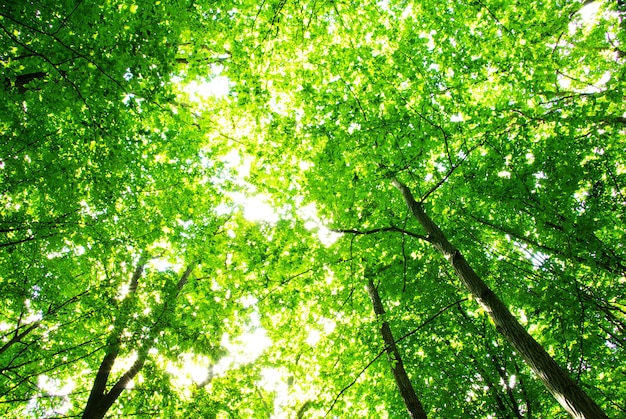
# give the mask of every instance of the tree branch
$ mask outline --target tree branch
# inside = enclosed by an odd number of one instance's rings
[[[374,234],[382,232],[398,232],[421,240],[430,241],[428,237],[399,228],[394,226],[379,228],[368,230],[344,229],[330,229],[331,232],[344,234],[361,235],[365,235]]]

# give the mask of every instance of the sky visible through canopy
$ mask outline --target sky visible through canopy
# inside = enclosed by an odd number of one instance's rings
[[[41,0],[0,5],[0,299],[0,417],[15,418],[196,418],[626,418],[626,109],[624,105],[624,5],[618,1],[379,1],[354,3],[337,1],[142,1]]]

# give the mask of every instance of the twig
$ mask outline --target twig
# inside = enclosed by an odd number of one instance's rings
[[[373,234],[381,232],[398,232],[412,237],[430,242],[430,239],[426,236],[408,231],[394,226],[379,228],[375,229],[360,231],[362,230],[350,229],[332,229],[329,231],[336,233],[346,234],[361,235],[366,235]]]

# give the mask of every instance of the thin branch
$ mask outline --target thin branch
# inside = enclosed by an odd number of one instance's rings
[[[81,101],[85,106],[91,117],[94,127],[100,127],[91,108],[80,90],[73,81],[68,78],[65,71],[59,69],[57,64],[53,62],[43,54],[36,51],[31,48],[27,45],[18,40],[9,30],[2,25],[0,27],[15,43],[19,45],[26,50],[39,57],[50,65],[61,77],[64,80],[72,87],[77,95]],[[1,13],[0,16],[4,16]]]
[[[14,344],[22,341],[24,337],[37,328],[41,324],[43,320],[53,315],[65,306],[78,300],[78,298],[88,293],[90,291],[85,291],[66,300],[56,307],[54,309],[51,304],[45,315],[45,317],[38,321],[28,324],[24,324],[20,325],[22,314],[19,319],[18,324],[14,331],[14,336],[0,348],[0,355],[6,351]]]
[[[469,149],[467,153],[464,153],[463,157],[449,169],[445,176],[425,194],[421,198],[419,202],[422,203],[436,190],[448,180],[448,179],[461,164],[465,162],[465,161],[469,156],[480,144],[480,143]]]
[[[336,233],[358,235],[366,235],[378,233],[383,232],[397,232],[425,241],[430,242],[429,238],[423,235],[411,232],[394,226],[380,228],[368,230],[344,229],[332,229],[329,231]]]
[[[120,87],[122,92],[126,92],[124,86],[117,80],[110,75],[97,63],[88,56],[77,51],[72,47],[63,42],[56,34],[66,22],[62,22],[61,26],[53,33],[49,33],[36,28],[19,21],[8,15],[0,13],[0,16],[4,17],[18,25],[25,27],[34,32],[50,37],[63,47],[75,55],[72,59],[81,58],[87,61],[95,67],[107,78]],[[41,54],[34,51],[10,35],[14,41],[33,53],[39,56],[52,65],[56,71],[58,63],[53,63]],[[74,13],[75,9],[70,15]]]
[[[79,7],[82,4],[83,0],[78,0],[71,12],[64,18],[61,21],[58,28],[53,32],[52,31],[49,35],[53,36],[59,33],[61,29],[65,26],[68,21],[76,11]]]
[[[486,9],[489,15],[494,19],[497,24],[504,28],[506,32],[507,32],[513,37],[515,37],[514,33],[498,19],[494,12],[491,11],[481,0],[477,0],[477,3],[485,9]]]

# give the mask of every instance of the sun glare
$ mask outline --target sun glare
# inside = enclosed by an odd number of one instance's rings
[[[191,101],[196,102],[201,102],[211,97],[216,98],[221,98],[227,96],[230,92],[231,88],[233,84],[230,79],[226,76],[221,75],[224,69],[224,67],[220,65],[216,65],[211,67],[212,73],[207,79],[197,81],[199,80],[194,80],[186,84],[181,89],[188,94]],[[172,78],[175,83],[181,83],[182,79],[176,76]]]

